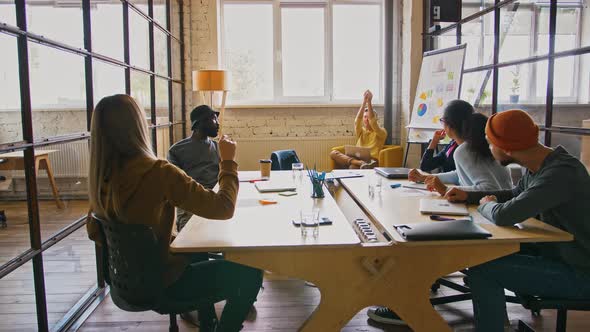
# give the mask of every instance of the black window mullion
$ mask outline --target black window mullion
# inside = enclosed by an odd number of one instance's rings
[[[168,111],[170,127],[169,128],[169,140],[170,144],[174,144],[174,128],[171,124],[175,121],[174,116],[174,112],[173,105],[174,107],[173,92],[173,84],[171,80],[168,80]],[[169,77],[172,77],[172,39],[170,35],[167,35],[167,73]],[[169,32],[171,29],[171,0],[166,0],[166,28]],[[182,61],[181,59],[177,59],[178,61]]]
[[[495,114],[497,112],[498,104],[498,87],[499,69],[496,65],[498,64],[499,60],[500,34],[500,12],[501,10],[498,6],[494,10],[494,40],[493,59],[493,63],[494,67],[492,71],[493,80],[492,85],[492,114]],[[496,7],[500,2],[499,0],[495,0]]]
[[[553,112],[553,99],[554,91],[553,87],[554,83],[554,70],[555,58],[552,56],[555,52],[556,17],[557,13],[557,0],[551,0],[550,5],[549,37],[549,52],[550,57],[548,60],[548,69],[547,84],[546,103],[545,128],[552,128]],[[551,146],[552,131],[546,131],[545,134],[544,145]]]
[[[93,69],[92,58],[89,54],[85,58],[85,85],[86,91],[87,125],[87,130],[90,131],[92,112],[94,107],[93,86]],[[92,52],[91,15],[90,0],[82,0],[84,42],[85,49],[89,52]]]
[[[183,122],[182,131],[182,137],[185,138],[187,134],[186,125],[186,102],[185,93],[186,95],[185,86],[185,66],[184,59],[185,55],[184,30],[184,16],[183,7],[184,3],[183,0],[178,0],[179,12],[179,20],[180,38],[182,42],[180,44],[180,66],[181,84],[182,88],[181,93],[181,121]]]
[[[129,4],[125,1],[122,2],[123,16],[123,31],[124,53],[124,61],[127,67],[125,67],[125,93],[131,96],[131,79],[130,74],[131,76],[130,61],[130,53],[129,30]]]
[[[155,79],[155,75],[151,74],[150,77],[150,111],[151,123],[154,127],[157,123],[156,118],[156,98]],[[149,20],[149,55],[150,71],[155,72],[155,61],[154,38],[154,25],[153,20]],[[153,150],[157,155],[157,128],[152,128],[152,146]],[[148,0],[148,7],[149,17],[153,19],[153,0]]]
[[[24,151],[24,166],[27,195],[27,204],[28,210],[31,248],[34,250],[40,250],[42,246],[36,172],[35,173],[34,150],[34,146],[29,146]],[[28,41],[27,37],[23,35],[19,35],[17,39],[19,64],[19,75],[23,137],[24,140],[30,143],[34,141],[32,113],[32,106],[30,90],[29,58],[28,53]],[[47,302],[46,304],[44,273],[42,254],[40,253],[33,257],[32,261],[36,303],[37,321],[39,331],[48,331]],[[27,31],[26,8],[25,0],[15,0],[17,25],[20,30]]]

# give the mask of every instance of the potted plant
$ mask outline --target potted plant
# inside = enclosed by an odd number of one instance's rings
[[[517,104],[519,101],[520,78],[520,70],[519,66],[516,66],[515,69],[510,71],[512,75],[512,85],[510,89],[512,93],[509,97],[511,105],[512,104]]]

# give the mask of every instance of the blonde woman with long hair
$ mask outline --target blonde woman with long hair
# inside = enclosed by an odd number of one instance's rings
[[[114,95],[103,98],[97,105],[93,114],[91,128],[91,160],[89,174],[89,191],[91,211],[110,222],[117,222],[133,224],[143,224],[153,227],[158,236],[165,269],[162,274],[167,294],[183,301],[194,300],[204,307],[223,300],[227,302],[218,324],[214,312],[200,313],[201,331],[238,331],[257,295],[262,283],[262,271],[223,260],[193,261],[183,256],[173,255],[169,252],[174,216],[174,207],[179,207],[196,215],[211,219],[228,219],[233,216],[238,190],[237,164],[235,160],[236,143],[225,136],[219,141],[220,167],[218,192],[206,189],[183,172],[165,160],[159,160],[150,148],[148,131],[144,114],[133,98],[127,95]],[[90,221],[87,226],[89,237],[101,246],[102,240],[98,223]]]

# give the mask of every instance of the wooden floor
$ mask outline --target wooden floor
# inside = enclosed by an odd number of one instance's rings
[[[85,228],[81,228],[43,253],[43,259],[49,323],[50,327],[60,320],[69,309],[86,293],[89,288],[96,284],[96,274],[94,248],[93,243],[87,239]],[[31,261],[0,280],[0,331],[37,331],[35,296]],[[30,248],[30,240],[27,207],[25,202],[11,202],[1,201],[0,209],[5,211],[8,221],[8,227],[0,230],[0,264],[4,264],[19,254]],[[65,209],[58,209],[53,201],[40,201],[40,212],[42,239],[46,240],[72,222],[87,213],[88,201],[64,201]]]
[[[83,227],[48,250],[43,255],[49,319],[51,327],[64,315],[96,281],[94,249]],[[320,300],[320,295],[317,289],[305,285],[303,281],[273,277],[264,282],[265,287],[256,304],[257,316],[255,320],[245,322],[245,331],[295,331],[311,313]],[[0,281],[0,331],[37,331],[32,266],[30,261]],[[81,331],[167,331],[167,317],[152,312],[130,313],[117,309],[108,297],[90,316],[82,326]],[[30,247],[27,210],[25,202],[0,202],[0,210],[5,210],[8,218],[8,228],[0,230],[0,265],[4,263]],[[66,209],[58,210],[53,201],[42,201],[40,213],[42,224],[42,237],[45,240],[87,212],[87,201],[65,201]],[[437,307],[437,309],[456,331],[472,331],[472,307],[469,301]],[[540,331],[555,331],[555,311],[545,310],[540,318],[533,318],[528,311],[518,305],[509,305],[509,316],[513,324],[521,318]],[[404,327],[392,327],[373,323],[367,320],[366,309],[356,315],[343,331],[411,331]],[[568,320],[568,331],[590,331],[590,312],[570,312]],[[181,331],[199,331],[181,322]],[[449,295],[455,292],[442,287],[438,295]],[[220,315],[223,302],[216,306]]]
[[[301,280],[265,280],[264,288],[255,305],[257,309],[257,316],[255,320],[244,322],[244,331],[267,331],[280,332],[295,331],[311,313],[320,301],[319,291],[315,288],[307,286]],[[108,297],[97,308],[82,326],[81,331],[87,332],[106,331],[155,331],[167,331],[168,325],[168,316],[159,315],[153,312],[126,313],[116,307]],[[437,306],[437,309],[456,331],[473,331],[472,308],[470,300],[453,304]],[[509,304],[509,317],[514,327],[519,319],[527,322],[538,331],[555,331],[555,312],[551,310],[543,311],[541,317],[533,318],[528,311],[519,305]],[[357,314],[342,331],[353,332],[389,331],[400,332],[412,331],[408,328],[388,326],[374,323],[368,320],[365,309]],[[567,331],[577,332],[590,331],[590,313],[582,312],[570,312]],[[198,331],[198,328],[192,327],[180,320],[180,331]],[[442,286],[437,295],[450,295],[456,292]],[[216,305],[219,316],[224,303]],[[459,283],[461,278],[454,278]]]

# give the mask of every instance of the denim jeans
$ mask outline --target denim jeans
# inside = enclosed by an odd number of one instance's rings
[[[179,279],[165,290],[170,297],[180,300],[194,300],[199,307],[199,319],[215,314],[212,304],[223,300],[227,301],[224,308],[216,332],[234,332],[240,330],[243,322],[256,298],[262,283],[262,271],[225,260],[210,260],[191,263]]]
[[[481,332],[504,332],[504,319],[506,315],[506,307],[504,289],[507,289],[518,294],[571,299],[590,299],[590,275],[585,274],[562,262],[545,258],[540,256],[530,256],[519,253],[494,260],[469,269],[466,273],[468,277],[468,284],[472,292],[476,331]]]

